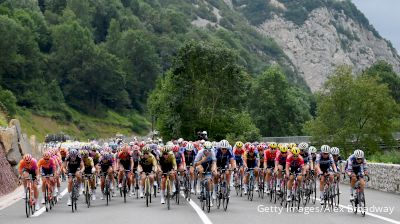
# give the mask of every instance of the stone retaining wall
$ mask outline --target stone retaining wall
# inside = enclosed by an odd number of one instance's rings
[[[396,193],[400,193],[400,165],[394,164],[372,163],[368,163],[368,166],[370,174],[370,180],[367,184],[368,189],[369,188],[387,192]],[[349,179],[347,177],[342,183],[349,184]]]

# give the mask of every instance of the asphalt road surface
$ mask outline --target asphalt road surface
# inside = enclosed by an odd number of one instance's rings
[[[368,223],[372,224],[381,223],[388,223],[400,224],[400,195],[392,194],[369,189],[365,191],[367,207],[371,210],[364,218],[350,211],[349,194],[348,186],[342,185],[341,206],[335,211],[328,211],[322,212],[318,200],[316,205],[308,205],[299,211],[289,211],[278,204],[271,203],[265,199],[258,198],[258,194],[254,194],[254,201],[248,201],[246,196],[240,197],[236,196],[235,192],[231,192],[231,197],[227,212],[213,206],[210,213],[201,211],[199,200],[195,197],[190,203],[181,197],[181,202],[178,206],[174,200],[171,204],[171,210],[167,210],[166,205],[161,205],[159,196],[153,200],[149,207],[145,207],[145,199],[128,198],[126,204],[118,194],[106,207],[106,202],[100,199],[99,190],[97,194],[97,200],[92,202],[91,208],[87,208],[82,195],[79,199],[77,212],[72,214],[71,207],[66,205],[68,193],[65,195],[51,211],[45,212],[43,208],[28,220],[25,215],[24,200],[19,200],[11,205],[0,210],[0,224],[44,223],[71,224],[95,223],[99,224],[107,223],[122,223],[182,223],[198,224],[205,223],[250,223],[255,224],[260,223],[296,223],[318,224],[341,223]],[[372,209],[385,209],[380,212]],[[65,183],[63,183],[61,190],[65,189]]]

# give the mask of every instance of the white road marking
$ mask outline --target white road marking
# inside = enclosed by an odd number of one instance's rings
[[[212,224],[211,220],[207,217],[207,216],[195,202],[192,201],[194,200],[187,201],[189,202],[189,203],[199,216],[204,224]],[[183,192],[181,192],[181,194],[184,198],[185,197]]]
[[[382,220],[395,224],[400,224],[400,222],[393,219],[392,219],[378,215],[373,213],[367,212],[365,212],[365,214]],[[345,208],[349,210],[352,210],[352,207],[347,206],[339,204],[340,207]],[[319,198],[316,199],[319,201],[321,201],[321,199]]]
[[[46,211],[46,209],[44,205],[42,208],[41,208],[32,215],[32,217],[37,217],[39,216]],[[67,188],[65,188],[60,194],[59,200],[60,199],[67,193]]]

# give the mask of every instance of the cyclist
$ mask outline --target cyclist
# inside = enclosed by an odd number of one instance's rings
[[[53,195],[53,197],[56,197],[57,195],[56,191],[54,189],[54,181],[55,183],[54,177],[56,170],[56,163],[52,157],[50,151],[45,151],[42,158],[38,161],[38,167],[41,172],[42,178],[42,189],[43,197],[41,203],[44,204],[45,202],[45,198],[44,198],[47,181],[50,181],[50,185],[52,189]],[[46,174],[51,176],[49,179],[45,178]]]
[[[328,174],[329,178],[329,180],[332,184],[334,179],[333,176],[332,171],[337,174],[337,171],[335,163],[331,154],[330,153],[330,147],[327,145],[322,145],[321,147],[321,151],[318,155],[317,153],[316,164],[316,173],[317,171],[319,178],[320,176],[320,197],[321,201],[320,202],[322,206],[324,203],[324,199],[323,201],[324,194],[323,192],[326,179],[325,178]]]
[[[304,164],[305,178],[307,178],[309,177],[309,173],[311,168],[312,158],[308,150],[309,146],[308,143],[304,142],[300,142],[302,143],[299,143],[298,147],[300,150],[300,154],[302,157],[304,161]]]
[[[261,178],[263,174],[264,176],[264,180],[265,180],[266,176],[264,163],[263,161],[265,160],[265,152],[267,148],[267,145],[264,143],[260,143],[260,144],[256,146],[257,151],[258,151],[260,163],[259,170],[260,168],[260,172],[259,177]],[[267,192],[267,190],[264,185],[264,193],[265,192]],[[265,181],[264,181],[264,184],[265,186],[267,182]]]
[[[344,162],[340,155],[340,149],[337,147],[332,147],[331,149],[331,153],[337,169],[338,171],[339,172],[335,174],[335,176],[340,183],[340,174],[344,172],[343,166]]]
[[[258,152],[255,150],[255,146],[250,144],[248,148],[243,155],[243,165],[245,170],[250,169],[254,169],[255,179],[257,182],[257,183],[254,184],[255,190],[258,190],[258,170],[260,164]],[[244,177],[244,189],[243,193],[247,196],[249,173],[246,173]]]
[[[288,156],[286,160],[286,176],[289,180],[287,184],[287,202],[291,201],[292,188],[294,180],[294,177],[297,176],[297,180],[300,184],[297,186],[301,186],[302,177],[304,165],[304,161],[302,157],[298,154],[300,154],[300,149],[293,145],[292,146],[291,155]]]
[[[239,169],[239,171],[242,177],[244,176],[243,163],[243,155],[245,151],[244,145],[243,142],[239,141],[235,144],[233,151],[233,153],[235,157],[235,161],[236,165]],[[235,178],[235,186],[237,186],[239,182],[239,177],[236,173]]]
[[[231,150],[231,146],[227,140],[222,140],[219,145],[221,146],[216,150],[217,169],[226,169],[229,168],[229,164],[232,170],[236,168],[235,160],[233,154]],[[214,177],[214,183],[213,194],[213,199],[216,200],[218,181],[219,175],[221,175],[219,171],[217,170],[217,174]],[[227,170],[225,172],[226,177],[225,179],[228,186],[228,192],[229,190],[230,176],[230,172],[231,171]]]
[[[134,166],[134,162],[130,153],[130,149],[128,145],[126,144],[122,146],[122,149],[120,153],[119,151],[117,162],[119,167],[118,184],[119,182],[118,187],[121,188],[122,188],[122,181],[124,174],[125,176],[125,171],[128,171],[127,181],[127,185],[129,189],[130,188],[132,181],[132,173]],[[133,194],[131,191],[129,196],[132,196]]]
[[[186,167],[185,158],[183,154],[184,153],[180,151],[180,146],[176,144],[172,146],[172,151],[175,157],[177,167],[177,171],[178,171],[180,175],[176,174],[176,178],[174,178],[178,181],[181,181],[181,179],[184,175],[184,172]],[[178,191],[179,194],[179,189],[177,189]],[[182,140],[183,142],[183,139]]]
[[[184,156],[187,168],[189,168],[190,179],[191,189],[191,193],[193,194],[195,193],[194,188],[194,162],[196,155],[195,149],[193,144],[192,143],[188,143],[187,147],[185,147]]]
[[[195,166],[199,173],[199,176],[202,180],[204,176],[203,173],[207,172],[211,172],[212,176],[216,176],[217,172],[216,159],[216,155],[214,149],[213,151],[212,143],[208,141],[204,141],[204,149],[200,150],[196,156],[195,161]],[[213,181],[209,181],[209,189],[214,189],[212,185],[213,185]],[[212,203],[213,202],[209,203],[212,204]]]
[[[157,170],[157,161],[153,154],[151,154],[151,150],[149,146],[150,145],[147,145],[142,149],[138,168],[141,174],[141,181],[139,187],[140,194],[139,192],[139,194],[142,199],[143,197],[143,190],[145,186],[145,183],[146,173],[149,173],[150,185],[151,186],[153,186],[154,180],[154,174],[151,172],[156,172]]]
[[[95,199],[96,201],[96,194],[95,190],[96,186],[95,183],[95,179],[93,175],[95,173],[95,169],[93,159],[89,156],[89,152],[86,150],[82,150],[82,154],[81,152],[83,162],[84,164],[84,174],[86,175],[90,175],[90,180],[89,180],[91,187],[91,194],[93,202]]]
[[[277,150],[277,143],[273,142],[271,143],[270,143],[268,148],[264,153],[264,161],[263,159],[264,166],[267,170],[266,175],[266,179],[265,183],[269,183],[271,178],[272,170],[274,170],[275,166],[275,160],[279,150]],[[266,193],[268,194],[270,193],[269,184],[266,184]]]
[[[65,160],[63,166],[69,175],[74,175],[77,177],[78,182],[81,182],[81,173],[84,169],[84,165],[80,155],[77,149],[73,148],[71,148],[68,155]],[[71,206],[71,202],[72,182],[72,177],[70,176],[68,179],[68,190],[69,196],[67,204],[69,206]]]
[[[98,165],[100,169],[100,172],[104,175],[101,175],[100,185],[102,194],[101,199],[102,200],[104,200],[104,196],[105,180],[105,176],[108,175],[109,179],[113,182],[112,186],[110,183],[110,190],[112,191],[113,197],[115,197],[115,193],[113,189],[113,185],[115,186],[113,175],[113,159],[112,155],[108,152],[105,152],[101,157]]]
[[[355,184],[357,181],[357,177],[359,178],[360,184],[360,190],[363,191],[365,186],[364,175],[368,175],[368,171],[367,162],[364,156],[364,152],[362,150],[358,149],[354,151],[354,152],[347,160],[346,172],[350,178],[351,182],[350,191],[350,201],[354,201],[354,190]]]
[[[140,175],[137,173],[137,169],[140,159],[141,152],[140,151],[140,147],[136,145],[132,142],[128,145],[130,145],[130,148],[132,159],[134,163],[133,169],[132,171],[133,175]],[[133,195],[135,193],[135,189],[134,187],[136,183],[136,178],[132,178],[132,184],[131,191]]]
[[[275,159],[275,169],[274,171],[277,176],[276,190],[278,191],[282,190],[280,188],[281,184],[281,180],[283,176],[282,174],[286,169],[286,161],[288,153],[288,148],[287,146],[282,144]]]
[[[174,154],[171,150],[171,147],[172,146],[168,145],[163,148],[162,149],[162,156],[160,157],[158,170],[162,172],[161,193],[161,204],[165,204],[165,200],[164,198],[166,185],[165,187],[166,178],[164,174],[170,172],[170,178],[171,182],[172,192],[176,192],[175,185],[174,183],[173,183],[175,175],[175,171],[177,170],[177,166]]]
[[[24,191],[23,199],[24,197],[25,199],[26,191],[27,191],[26,187],[27,183],[25,178],[28,178],[30,174],[31,175],[33,180],[32,185],[34,193],[35,202],[35,209],[36,211],[40,209],[38,198],[39,194],[37,186],[38,182],[36,178],[39,176],[39,168],[36,159],[33,158],[31,154],[25,154],[19,163],[18,170],[20,177],[23,177]]]

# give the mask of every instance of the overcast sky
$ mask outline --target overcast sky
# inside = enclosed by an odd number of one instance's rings
[[[383,38],[390,40],[398,52],[400,52],[400,0],[352,0],[359,10],[363,12],[370,22],[380,34]]]

